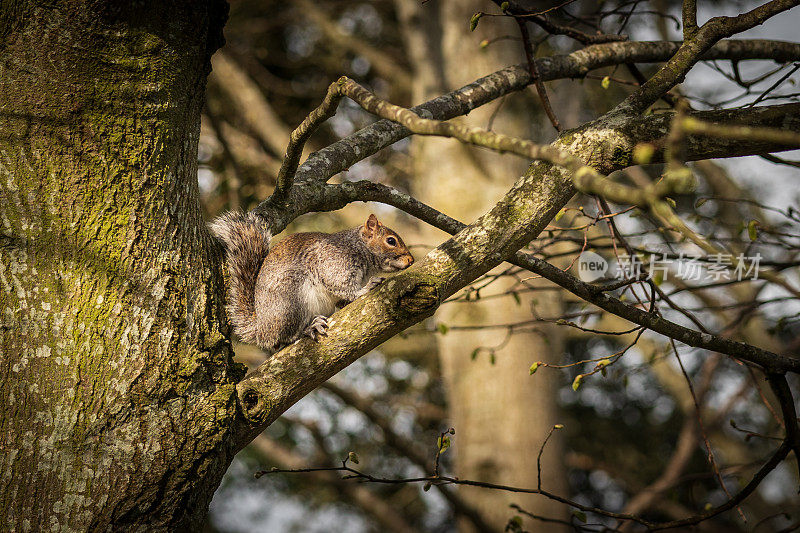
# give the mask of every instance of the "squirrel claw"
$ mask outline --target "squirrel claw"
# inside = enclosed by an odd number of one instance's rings
[[[366,286],[366,290],[369,291],[375,288],[386,280],[386,278],[381,276],[377,276],[370,279]]]
[[[328,327],[327,318],[321,315],[316,315],[312,320],[308,327],[306,328],[304,333],[315,341],[319,343],[319,336],[327,336],[327,331]]]

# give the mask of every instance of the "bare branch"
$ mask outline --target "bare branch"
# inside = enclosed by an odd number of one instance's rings
[[[278,174],[276,188],[270,200],[281,202],[284,201],[292,185],[305,144],[310,137],[318,128],[324,122],[335,114],[339,102],[343,96],[340,91],[340,83],[336,82],[330,86],[322,103],[306,117],[300,125],[291,133],[289,142],[284,156],[284,160]]]
[[[425,471],[428,470],[429,460],[423,455],[415,444],[398,434],[392,429],[391,424],[385,417],[381,416],[373,406],[371,401],[352,392],[344,389],[328,381],[321,386],[338,397],[343,401],[359,410],[371,421],[380,428],[383,434],[385,443]],[[493,531],[478,510],[468,504],[461,495],[443,486],[437,486],[446,500],[451,504],[456,515],[461,515],[471,522],[476,531],[481,532]]]
[[[775,164],[784,165],[796,168],[800,168],[800,161],[794,161],[788,160],[769,154],[764,154],[760,156],[760,157],[766,160]]]
[[[769,18],[800,4],[800,0],[774,0],[736,17],[714,17],[701,27],[690,40],[684,42],[672,58],[649,80],[640,88],[615,108],[614,112],[630,114],[641,113],[656,101],[671,88],[682,81],[687,72],[698,62],[712,45],[722,39],[744,31],[762,23]]]
[[[584,45],[600,44],[604,43],[625,41],[629,38],[625,35],[599,34],[591,35],[569,26],[555,23],[550,20],[546,17],[547,13],[564,6],[560,5],[543,11],[532,12],[522,6],[516,5],[516,2],[504,2],[500,0],[494,0],[494,3],[500,6],[504,4],[509,4],[506,9],[506,12],[518,19],[528,20],[540,26],[543,30],[552,35],[564,35],[573,39]]]
[[[398,533],[410,533],[417,531],[407,523],[404,516],[385,500],[363,486],[346,482],[334,473],[321,471],[311,474],[315,482],[333,486],[340,490],[351,500],[371,515],[387,531]],[[287,468],[301,468],[304,459],[288,448],[262,434],[252,441],[252,445],[257,451]]]
[[[413,483],[448,484],[478,487],[488,489],[518,493],[539,494],[545,497],[587,512],[592,512],[604,516],[624,520],[632,520],[648,527],[655,525],[639,517],[622,513],[616,513],[589,506],[576,502],[542,489],[535,489],[457,478],[449,476],[425,476],[410,478],[388,478],[378,477],[353,468],[347,465],[346,459],[340,467],[317,467],[289,469],[282,469],[274,468],[267,470],[256,472],[255,477],[259,478],[267,475],[283,473],[305,473],[340,472],[344,474],[343,479],[352,479],[367,482],[392,485]]]
[[[682,6],[683,37],[685,41],[691,39],[698,32],[697,17],[697,9],[696,0],[684,0]]]
[[[760,485],[764,478],[778,466],[787,456],[791,449],[785,440],[765,464],[758,471],[747,485],[743,488],[732,498],[725,503],[713,509],[698,515],[684,519],[664,523],[652,528],[652,530],[659,530],[672,529],[697,524],[703,521],[718,515],[737,506],[747,498]]]
[[[785,374],[777,372],[767,372],[767,379],[780,405],[786,432],[786,442],[794,452],[798,465],[800,469],[800,428],[798,428],[798,422],[794,399],[786,378]]]
[[[567,55],[558,55],[536,59],[536,70],[543,82],[567,78],[581,78],[594,69],[626,63],[648,63],[666,61],[680,49],[679,43],[661,42],[621,42],[590,46]],[[368,156],[412,134],[402,126],[385,120],[381,120],[311,155],[298,170],[297,180],[326,180]],[[450,93],[433,99],[410,110],[420,116],[443,120],[466,114],[472,110],[506,94],[523,89],[532,82],[527,65],[517,65],[500,70]],[[703,60],[726,59],[768,59],[780,62],[800,60],[800,44],[788,42],[761,40],[733,40],[718,43],[703,54]]]
[[[774,128],[762,128],[734,125],[736,124],[723,125],[706,122],[690,117],[686,117],[681,122],[680,126],[682,130],[690,134],[737,140],[761,141],[784,146],[788,149],[800,148],[800,133]]]
[[[562,127],[555,114],[550,103],[545,87],[536,69],[536,63],[533,54],[533,48],[527,28],[525,20],[520,18],[515,18],[520,29],[525,53],[530,75],[536,88],[538,94],[543,108],[556,131],[561,132]]]
[[[395,485],[400,484],[419,483],[434,484],[438,483],[471,486],[517,493],[539,494],[547,498],[584,511],[615,519],[636,522],[654,531],[674,528],[700,523],[735,507],[743,501],[758,487],[765,477],[777,467],[786,457],[791,448],[785,440],[753,477],[750,482],[735,495],[720,506],[684,519],[661,523],[653,522],[632,514],[611,512],[600,508],[588,506],[539,488],[533,489],[458,478],[447,476],[426,476],[410,478],[381,478],[355,469],[347,465],[346,459],[340,467],[327,467],[265,470],[255,473],[256,478],[277,473],[300,473],[341,472],[345,474],[344,479],[351,479],[374,483]]]

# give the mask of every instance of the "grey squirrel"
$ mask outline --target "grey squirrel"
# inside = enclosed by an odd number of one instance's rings
[[[227,310],[235,331],[242,341],[255,344],[271,354],[307,335],[317,341],[320,335],[327,335],[327,318],[340,306],[350,302],[369,291],[384,280],[376,274],[406,269],[415,260],[398,234],[383,224],[372,213],[363,225],[335,233],[296,233],[279,242],[270,250],[271,233],[265,220],[255,213],[230,212],[220,216],[210,223],[208,228],[225,246],[230,277]]]

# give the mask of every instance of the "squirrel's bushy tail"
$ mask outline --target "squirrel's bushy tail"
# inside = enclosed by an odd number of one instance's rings
[[[227,309],[235,331],[242,341],[251,343],[255,341],[255,291],[256,281],[262,264],[269,251],[269,246],[272,235],[265,220],[252,212],[245,213],[233,211],[219,216],[209,224],[209,229],[225,245],[228,267],[230,276]]]

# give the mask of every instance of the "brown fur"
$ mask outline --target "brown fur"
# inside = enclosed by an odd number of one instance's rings
[[[289,236],[269,249],[270,234],[265,221],[254,214],[228,213],[214,220],[210,225],[212,231],[226,246],[230,278],[228,313],[236,332],[242,341],[256,344],[271,353],[305,335],[315,338],[326,333],[326,317],[334,312],[336,305],[347,303],[364,294],[383,280],[375,274],[401,270],[411,265],[414,259],[397,233],[383,225],[372,214],[363,226],[335,233],[300,233]]]

